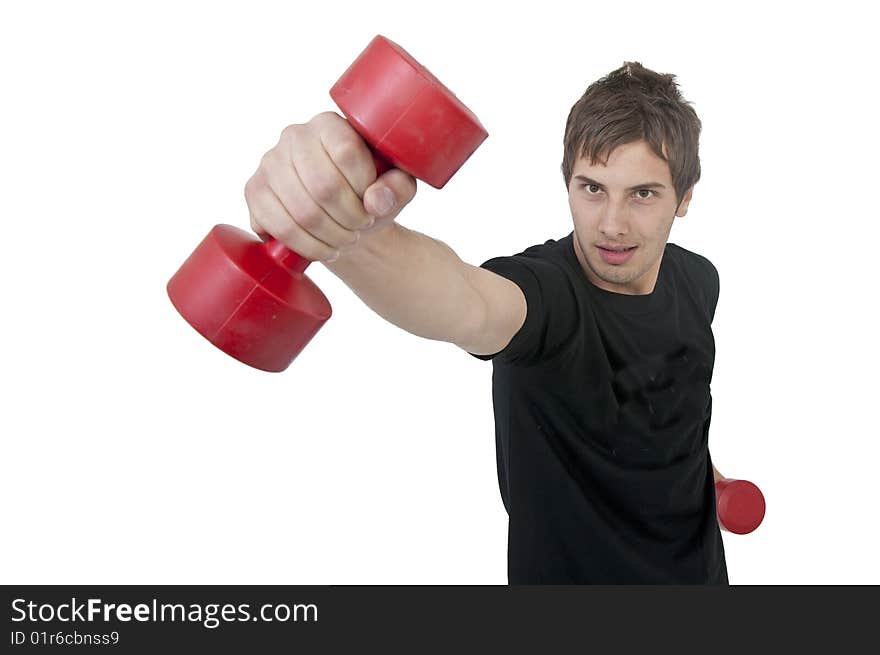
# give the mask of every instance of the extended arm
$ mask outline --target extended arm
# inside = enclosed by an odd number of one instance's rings
[[[345,250],[337,260],[325,265],[349,286],[365,303],[386,320],[415,335],[430,339],[451,342],[473,354],[492,354],[502,349],[522,325],[526,314],[525,298],[516,284],[489,271],[463,262],[449,246],[423,234],[392,223],[375,232],[364,234],[358,247]]]

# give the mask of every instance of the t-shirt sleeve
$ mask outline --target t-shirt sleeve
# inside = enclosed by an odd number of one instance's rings
[[[471,354],[479,359],[501,361],[513,364],[530,364],[555,356],[570,343],[578,322],[578,307],[572,283],[559,264],[522,254],[511,256],[494,258],[482,263],[481,267],[509,279],[521,288],[527,304],[527,311],[525,321],[519,330],[501,351],[488,355]]]
[[[718,272],[715,266],[708,260],[706,260],[709,269],[709,273],[708,277],[709,281],[708,289],[707,293],[708,297],[708,307],[710,314],[710,321],[714,319],[715,312],[719,298],[720,288],[720,281]]]
[[[676,246],[676,252],[684,252],[686,257],[682,261],[688,277],[696,288],[695,292],[701,301],[710,323],[713,321],[719,297],[720,285],[718,271],[712,262],[706,257],[698,253],[684,250]]]

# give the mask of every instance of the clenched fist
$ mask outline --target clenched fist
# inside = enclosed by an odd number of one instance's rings
[[[415,178],[398,169],[391,169],[378,177],[371,151],[362,138],[344,118],[333,112],[325,112],[315,116],[308,123],[290,125],[282,131],[278,144],[264,155],[257,170],[245,185],[245,198],[249,209],[251,226],[258,235],[270,235],[308,260],[330,262],[338,258],[342,250],[357,245],[361,232],[376,230],[388,225],[413,198],[417,188]]]

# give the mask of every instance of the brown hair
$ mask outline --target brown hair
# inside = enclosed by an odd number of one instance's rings
[[[599,160],[605,163],[615,147],[645,139],[656,155],[668,163],[679,204],[683,196],[700,178],[700,165],[698,147],[701,123],[694,109],[682,98],[673,74],[659,74],[644,67],[638,62],[625,62],[623,66],[590,85],[570,110],[564,134],[564,155],[561,169],[568,188],[576,159],[581,156],[589,158],[592,166]]]

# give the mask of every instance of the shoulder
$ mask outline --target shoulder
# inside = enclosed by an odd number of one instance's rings
[[[548,261],[560,260],[563,254],[562,249],[566,242],[571,243],[571,236],[559,240],[553,239],[549,239],[539,244],[532,245],[517,253],[509,256],[512,257],[519,257],[531,260]]]
[[[698,278],[718,280],[718,271],[712,262],[706,257],[700,254],[673,243],[667,243],[667,252],[677,259],[681,264],[683,269],[690,275]]]
[[[526,302],[526,318],[519,332],[511,342],[501,359],[513,362],[534,362],[550,358],[571,344],[573,334],[577,331],[582,315],[575,282],[566,265],[567,249],[571,247],[571,236],[557,240],[552,239],[529,247],[513,255],[497,257],[484,262],[481,266],[513,282],[519,287]]]
[[[667,243],[666,253],[672,256],[678,263],[680,269],[690,284],[698,289],[711,316],[713,316],[718,300],[720,288],[719,272],[710,259],[705,256],[682,247],[673,243]]]
[[[515,254],[495,257],[484,262],[481,267],[502,274],[509,271],[516,271],[527,272],[537,278],[563,280],[567,271],[565,247],[571,248],[571,236],[560,239],[549,239],[543,243],[530,246]]]

